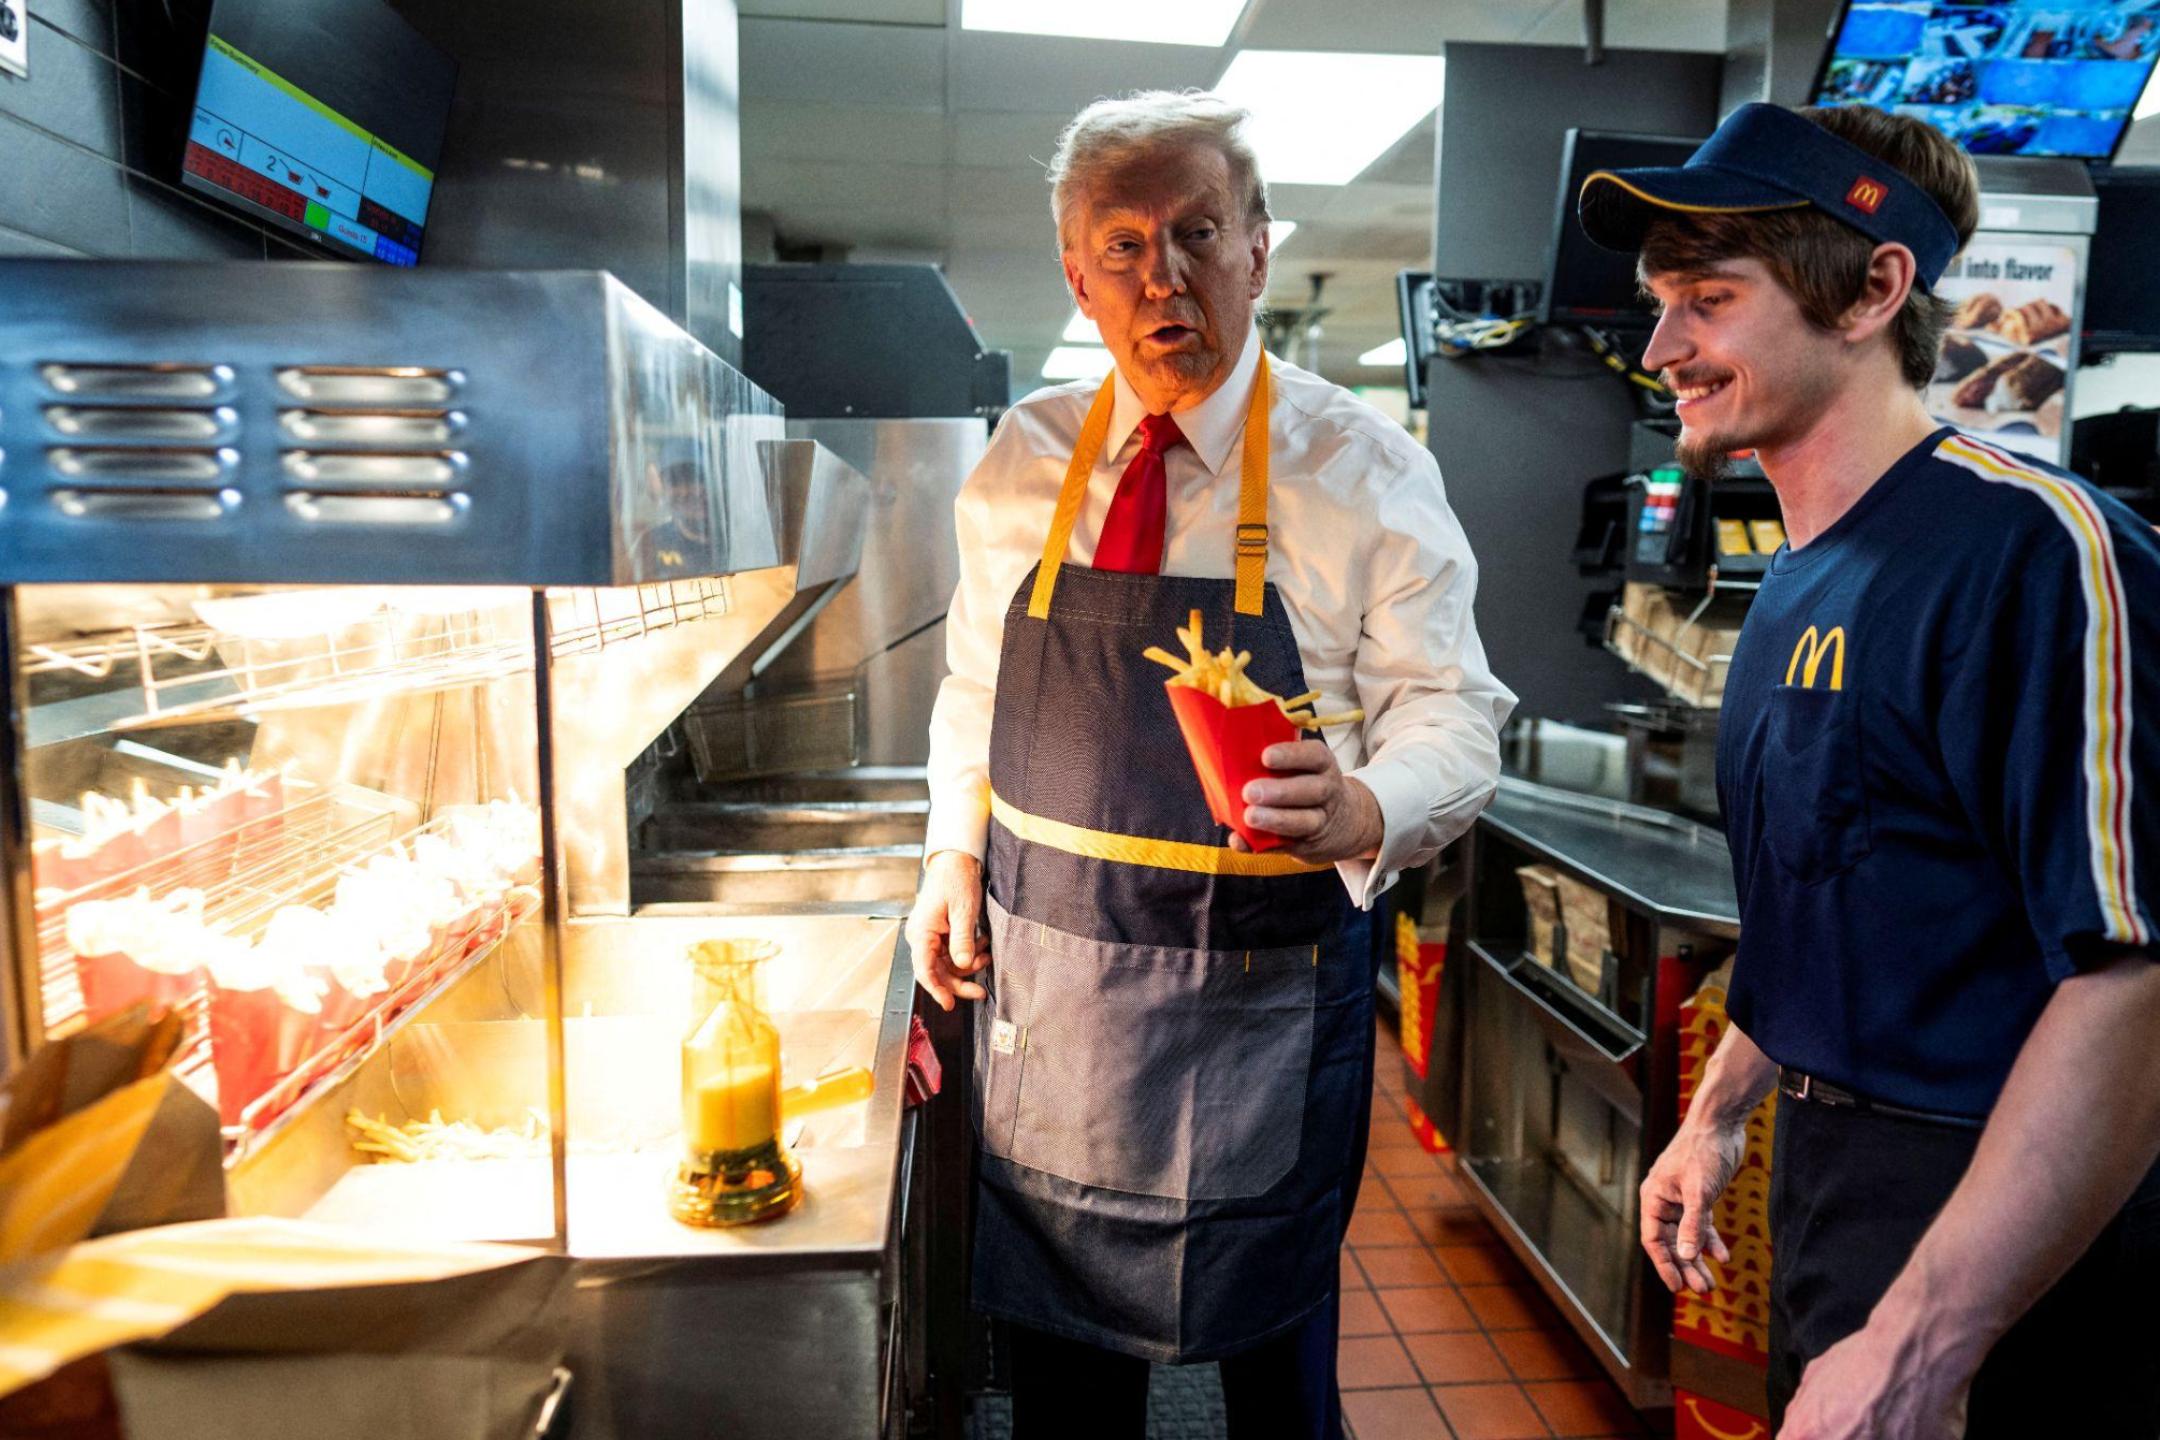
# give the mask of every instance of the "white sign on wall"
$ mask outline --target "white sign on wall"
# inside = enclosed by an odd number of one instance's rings
[[[1940,280],[1936,293],[1958,306],[1925,401],[1934,417],[2053,463],[2064,463],[2070,355],[2076,321],[2078,256],[2055,236],[1980,236],[1974,239]]]
[[[27,40],[28,24],[26,0],[0,0],[0,70],[24,77],[28,76],[27,55]]]

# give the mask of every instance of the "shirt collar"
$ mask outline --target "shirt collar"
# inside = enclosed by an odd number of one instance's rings
[[[1197,406],[1174,415],[1180,431],[1210,474],[1219,475],[1243,432],[1256,375],[1261,344],[1256,333],[1248,332],[1238,360],[1224,382]],[[1148,411],[1121,371],[1114,371],[1114,407],[1105,440],[1105,456],[1117,456]]]

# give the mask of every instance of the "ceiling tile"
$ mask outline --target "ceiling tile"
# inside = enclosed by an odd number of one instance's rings
[[[1428,114],[1367,168],[1358,180],[1420,186],[1429,191],[1435,179],[1437,129],[1432,116]]]
[[[943,111],[945,98],[945,30],[746,17],[740,23],[741,50],[740,71],[744,101],[773,100],[861,107]]]
[[[745,155],[744,164],[746,201],[754,208],[772,209],[784,214],[793,205],[851,206],[866,211],[895,210],[932,215],[942,224],[948,195],[948,171],[935,165],[866,164],[849,161],[768,160]]]
[[[1607,0],[1604,42],[1612,48],[1721,52],[1725,46],[1727,0]],[[1526,44],[1582,45],[1584,39],[1582,6],[1575,0],[1568,0],[1549,13],[1532,31],[1520,37]]]
[[[869,109],[769,100],[746,100],[741,107],[741,144],[746,158],[822,160],[845,158],[866,162],[941,165],[946,162],[949,121],[942,113]]]
[[[1421,186],[1364,182],[1343,188],[1314,218],[1325,224],[1414,223],[1430,231],[1433,221],[1433,192],[1430,181]]]
[[[1045,237],[1051,232],[1048,203],[1048,187],[1041,168],[1005,168],[954,167],[951,171],[951,195],[956,214],[998,210],[1029,213],[1038,217]]]
[[[1057,139],[1078,108],[1054,112],[964,112],[952,115],[954,164],[975,167],[1030,167],[1040,174],[1055,150]]]
[[[739,0],[739,13],[745,17],[772,17],[828,21],[854,21],[942,27],[945,21],[946,0]]]
[[[1517,37],[1557,2],[1579,9],[1580,0],[1358,0],[1357,4],[1318,3],[1314,0],[1254,0],[1240,44],[1248,48],[1365,51],[1384,53],[1435,53],[1447,39],[1507,41]]]
[[[954,36],[952,97],[955,110],[1073,113],[1097,97],[1142,89],[1200,87],[1214,83],[1226,63],[1225,51],[1192,47],[971,32]]]

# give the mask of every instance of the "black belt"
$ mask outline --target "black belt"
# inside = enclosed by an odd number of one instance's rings
[[[1895,1118],[1976,1131],[1983,1128],[1986,1122],[1983,1118],[1914,1109],[1872,1099],[1791,1068],[1779,1067],[1779,1088],[1784,1095],[1794,1100],[1833,1109],[1845,1109]]]

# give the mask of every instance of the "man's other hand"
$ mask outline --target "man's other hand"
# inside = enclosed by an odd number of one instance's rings
[[[1879,1308],[1866,1327],[1836,1343],[1806,1367],[1777,1440],[1957,1440],[1965,1433],[1972,1368],[1946,1348],[1884,1317]]]
[[[979,974],[990,964],[981,863],[975,856],[958,850],[943,850],[929,857],[917,897],[905,927],[916,981],[946,1011],[952,1011],[956,997],[978,1001],[987,995],[983,985],[966,977]]]
[[[1730,1253],[1711,1220],[1710,1211],[1737,1170],[1746,1152],[1745,1117],[1733,1124],[1717,1124],[1692,1120],[1682,1125],[1640,1185],[1640,1240],[1662,1281],[1676,1294],[1682,1287],[1704,1295],[1717,1287],[1707,1259],[1729,1262]]]
[[[1375,856],[1384,838],[1384,820],[1377,799],[1363,783],[1342,773],[1331,749],[1324,741],[1310,740],[1272,745],[1263,753],[1262,762],[1281,776],[1248,782],[1244,791],[1246,825],[1282,836],[1290,856],[1315,865]],[[1241,838],[1232,835],[1231,849],[1247,850]]]

